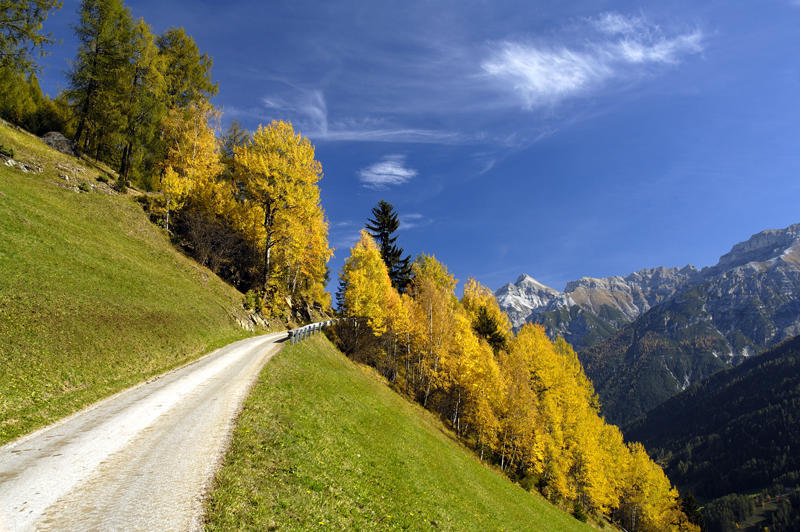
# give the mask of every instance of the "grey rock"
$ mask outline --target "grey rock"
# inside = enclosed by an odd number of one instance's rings
[[[59,132],[49,132],[44,135],[41,138],[45,144],[62,153],[73,156],[77,155],[74,149],[74,144],[61,133]]]

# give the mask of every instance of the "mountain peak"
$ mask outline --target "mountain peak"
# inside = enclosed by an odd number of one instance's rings
[[[519,276],[514,284],[518,285],[532,285],[541,290],[544,290],[556,293],[558,293],[558,291],[538,281],[530,275],[524,273]]]
[[[715,271],[732,269],[753,262],[765,262],[780,257],[800,241],[800,224],[795,224],[783,229],[770,229],[757,233],[744,242],[737,243],[732,247],[731,251],[720,257],[719,262],[711,270]]]
[[[537,282],[534,278],[529,275],[525,273],[522,273],[517,279],[515,283],[515,284],[519,284],[527,281],[528,282]]]

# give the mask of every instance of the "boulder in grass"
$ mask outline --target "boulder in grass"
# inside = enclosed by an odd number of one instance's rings
[[[77,155],[74,149],[72,141],[68,140],[61,132],[49,132],[41,137],[45,144],[62,153],[73,156]]]

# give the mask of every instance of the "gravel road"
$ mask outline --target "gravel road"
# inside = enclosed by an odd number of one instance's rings
[[[249,389],[265,363],[279,350],[285,332],[247,339],[231,344],[181,368],[117,394],[63,420],[0,448],[0,530],[20,531],[35,530],[193,530],[201,528],[203,498],[223,455],[233,427],[234,419]]]

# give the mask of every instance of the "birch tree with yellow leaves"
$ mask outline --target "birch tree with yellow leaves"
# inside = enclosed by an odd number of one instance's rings
[[[473,434],[481,454],[495,449],[499,427],[497,412],[502,391],[500,372],[490,345],[474,333],[469,316],[463,308],[457,308],[454,318],[453,329],[453,340],[443,361],[443,370],[448,376],[449,390],[451,410],[449,417],[457,435]]]
[[[370,328],[373,334],[380,335],[387,330],[389,304],[391,297],[391,282],[379,251],[373,239],[366,231],[362,229],[359,241],[354,245],[349,256],[342,269],[341,279],[345,288],[343,294],[344,308],[343,315],[357,319],[362,318]]]
[[[181,209],[191,195],[210,194],[215,185],[217,176],[222,172],[219,149],[215,134],[215,125],[219,120],[219,113],[206,103],[192,104],[186,109],[174,108],[168,114],[163,125],[163,134],[167,150],[167,156],[162,165],[163,171],[161,181],[161,188],[166,202],[166,226],[169,231],[169,212]]]
[[[409,292],[415,303],[413,319],[418,328],[416,349],[417,354],[416,367],[418,380],[415,384],[423,405],[426,407],[432,391],[446,385],[446,374],[441,371],[441,361],[446,354],[453,336],[454,318],[457,300],[454,294],[454,289],[457,282],[443,264],[436,260],[434,256],[422,254],[412,265],[412,279]]]
[[[399,302],[399,297],[391,284],[388,272],[375,242],[366,231],[362,229],[359,241],[352,248],[340,274],[340,284],[343,288],[342,293],[342,307],[340,311],[345,318],[337,328],[342,347],[345,352],[381,369],[382,361],[375,354],[379,338],[389,330],[391,319],[391,313]]]
[[[484,338],[492,347],[496,351],[504,349],[512,336],[511,332],[512,326],[507,316],[500,308],[491,290],[473,279],[469,279],[464,288],[464,292],[461,302],[471,319],[473,329],[479,336]]]
[[[260,126],[247,143],[234,149],[234,179],[240,186],[244,196],[243,203],[255,216],[244,217],[249,220],[260,219],[258,227],[247,226],[240,228],[254,242],[261,255],[262,289],[267,301],[275,302],[297,292],[298,283],[305,286],[307,293],[322,299],[324,290],[319,290],[324,281],[325,265],[332,254],[327,242],[328,226],[320,204],[318,182],[322,177],[322,166],[316,159],[314,146],[287,122],[274,121],[267,126]]]

